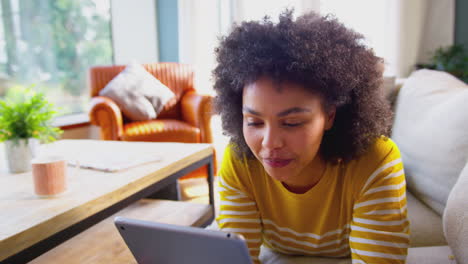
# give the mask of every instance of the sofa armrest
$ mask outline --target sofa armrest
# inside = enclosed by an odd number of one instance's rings
[[[443,219],[444,232],[449,246],[454,254],[458,264],[464,264],[468,263],[468,254],[467,250],[468,240],[468,208],[467,204],[468,196],[467,190],[468,186],[468,163],[467,161],[454,186],[450,192],[444,212]]]
[[[212,143],[213,141],[211,129],[212,103],[212,96],[206,95],[197,94],[196,92],[188,92],[182,97],[181,102],[182,117],[185,121],[194,126],[200,129],[202,143]]]
[[[119,108],[116,103],[109,98],[101,96],[91,98],[91,108],[89,113],[90,121],[92,124],[100,127],[100,131],[101,139],[106,140],[119,140],[122,135],[123,131],[123,123],[121,110]]]

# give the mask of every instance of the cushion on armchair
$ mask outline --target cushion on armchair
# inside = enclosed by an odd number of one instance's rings
[[[134,121],[142,121],[154,119],[166,107],[175,104],[175,95],[171,90],[152,75],[142,66],[136,62],[129,65],[105,86],[99,93],[99,95],[108,97],[115,101],[126,117]]]
[[[415,196],[441,215],[445,207],[448,196],[468,158],[468,85],[447,73],[430,70],[420,70],[413,73],[405,82],[399,93],[396,107],[392,138],[399,146],[405,166],[408,188]]]

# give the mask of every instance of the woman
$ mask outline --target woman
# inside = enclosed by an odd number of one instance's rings
[[[217,223],[222,230],[239,233],[245,237],[253,260],[257,263],[261,244],[284,254],[337,257],[351,257],[354,263],[404,263],[409,241],[409,224],[407,219],[404,172],[398,148],[387,136],[390,128],[391,112],[379,88],[382,82],[382,60],[363,44],[363,36],[346,28],[335,19],[311,13],[293,20],[291,11],[287,11],[279,16],[279,22],[275,24],[267,18],[260,22],[245,22],[234,28],[231,34],[221,40],[220,47],[216,50],[218,65],[214,71],[217,109],[222,118],[223,129],[231,141],[225,152],[219,176],[221,204]]]

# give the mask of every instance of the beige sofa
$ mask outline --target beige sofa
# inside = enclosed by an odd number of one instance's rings
[[[398,94],[395,110],[395,117],[392,135],[392,139],[396,142],[400,149],[405,167],[408,195],[408,210],[411,226],[410,244],[411,248],[408,257],[408,263],[455,263],[455,258],[458,264],[468,263],[468,129],[468,86],[463,82],[444,72],[425,70],[420,70],[415,72],[405,81]]]
[[[395,106],[395,114],[392,138],[398,145],[402,154],[407,180],[407,189],[408,213],[410,221],[410,248],[408,254],[407,263],[412,264],[464,264],[468,263],[468,104],[468,86],[447,73],[427,70],[419,70],[406,79],[399,90]],[[265,263],[272,264],[346,264],[351,263],[350,259],[334,259],[303,257],[294,257],[278,254],[262,248],[260,259]]]

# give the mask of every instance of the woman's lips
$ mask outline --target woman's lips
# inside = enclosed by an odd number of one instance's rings
[[[264,163],[269,166],[275,168],[279,168],[287,166],[292,160],[293,159],[288,159],[267,158],[263,159]]]

